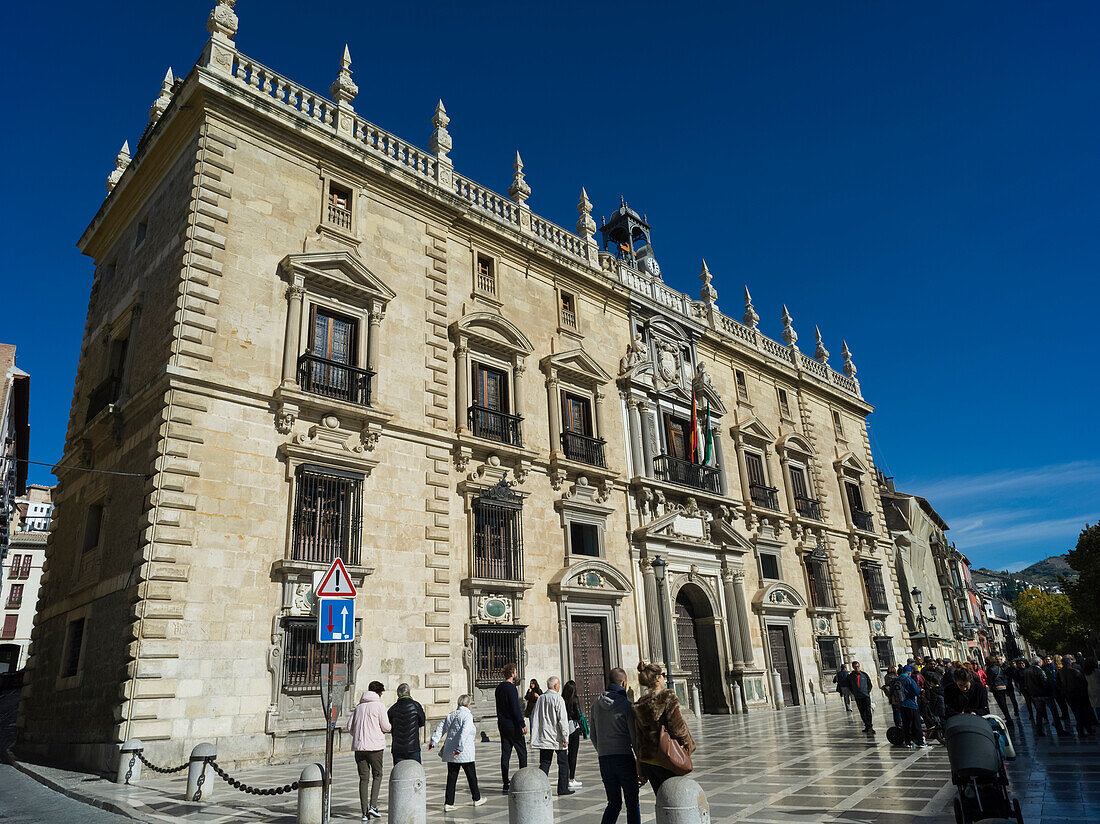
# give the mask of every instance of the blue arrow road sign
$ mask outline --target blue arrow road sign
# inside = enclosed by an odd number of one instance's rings
[[[355,603],[353,599],[345,598],[320,598],[319,602],[318,623],[318,642],[323,643],[342,643],[354,641],[355,615]]]

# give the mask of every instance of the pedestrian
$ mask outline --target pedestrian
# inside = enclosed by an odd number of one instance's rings
[[[904,743],[909,747],[914,749],[925,744],[922,730],[920,724],[917,699],[921,691],[914,679],[912,667],[908,665],[902,667],[892,687],[891,696],[891,703],[896,705],[901,717],[901,728],[904,735]]]
[[[1052,723],[1059,735],[1065,734],[1058,712],[1054,697],[1053,682],[1053,676],[1043,665],[1043,660],[1036,656],[1033,660],[1031,666],[1027,668],[1025,675],[1025,685],[1034,707],[1036,735],[1040,737],[1045,736],[1045,727],[1049,710]]]
[[[1051,686],[1054,703],[1050,705],[1051,712],[1061,712],[1061,722],[1068,724],[1070,719],[1068,704],[1061,688],[1058,678],[1058,670],[1061,665],[1061,656],[1054,657],[1047,655],[1044,660],[1043,668],[1047,674]]]
[[[855,701],[864,726],[864,732],[874,733],[871,706],[871,696],[873,685],[869,676],[861,670],[859,662],[854,660],[851,665],[851,673],[849,677],[849,689]]]
[[[1088,691],[1088,682],[1072,655],[1064,655],[1063,660],[1063,666],[1058,672],[1059,684],[1066,701],[1073,713],[1077,735],[1083,737],[1093,736],[1094,716],[1089,702]]]
[[[1003,717],[1006,721],[1011,718],[1008,708],[1008,698],[1011,691],[1012,701],[1015,711],[1015,716],[1019,718],[1019,713],[1015,698],[1014,692],[1012,692],[1010,675],[1000,656],[994,656],[987,674],[994,698],[1000,710]]]
[[[524,697],[525,703],[525,709],[524,713],[527,718],[531,717],[536,703],[538,699],[543,693],[538,681],[535,679],[530,679],[529,688]]]
[[[938,667],[927,668],[925,674],[927,707],[933,724],[938,726],[942,723],[945,716],[944,691],[943,677]]]
[[[626,672],[621,668],[613,668],[610,674],[610,681],[605,692],[598,697],[591,708],[591,728],[590,739],[597,751],[600,773],[607,799],[607,804],[600,824],[615,824],[625,801],[628,824],[640,824],[639,784],[636,763],[636,733],[635,714],[626,690]]]
[[[412,698],[409,684],[403,683],[398,686],[396,692],[399,699],[389,709],[387,714],[391,725],[391,753],[394,765],[402,760],[414,760],[421,763],[420,730],[427,724],[423,706]]]
[[[382,817],[378,809],[378,801],[382,780],[383,754],[385,746],[384,734],[391,731],[391,724],[381,698],[385,688],[379,681],[371,681],[348,721],[347,729],[352,735],[352,742],[359,779],[359,791],[363,822]]]
[[[1089,702],[1093,710],[1095,719],[1100,723],[1100,668],[1096,657],[1091,657],[1084,660],[1082,667],[1082,673],[1085,675],[1088,686],[1088,692]]]
[[[1017,686],[1024,699],[1026,708],[1028,713],[1029,720],[1033,720],[1034,716],[1032,698],[1027,685],[1026,675],[1028,668],[1028,662],[1022,657],[1016,660],[1014,668],[1012,672]]]
[[[676,774],[662,766],[660,743],[662,728],[667,731],[667,735],[682,746],[689,756],[695,751],[696,745],[684,721],[676,694],[666,688],[666,678],[659,664],[640,662],[638,668],[640,685],[648,690],[634,705],[638,762],[641,779],[648,780],[656,795],[662,783]]]
[[[902,728],[902,719],[898,704],[895,703],[893,686],[898,677],[896,666],[890,666],[887,670],[882,687],[883,692],[886,694],[892,713],[893,727]]]
[[[558,766],[557,789],[558,795],[572,795],[575,791],[569,787],[569,769],[567,755],[569,739],[569,728],[566,705],[560,694],[561,682],[557,676],[551,676],[547,682],[547,691],[538,697],[531,715],[531,747],[540,751],[539,767],[548,777],[551,764],[556,754]]]
[[[516,684],[518,676],[518,665],[510,662],[502,670],[502,682],[496,686],[495,699],[498,731],[501,743],[501,756],[502,792],[507,795],[510,786],[509,773],[511,753],[515,750],[520,770],[527,767],[527,750],[525,737],[527,728]]]
[[[988,691],[978,678],[968,667],[955,667],[953,680],[945,685],[944,690],[945,713],[947,718],[960,714],[975,714],[983,716],[989,714]]]
[[[850,674],[846,664],[842,663],[840,668],[834,676],[833,681],[836,686],[836,690],[841,696],[844,702],[846,711],[851,713],[851,690],[848,684]]]
[[[444,813],[456,810],[455,799],[459,770],[464,771],[471,793],[473,806],[478,807],[486,803],[486,799],[481,796],[476,775],[475,754],[476,728],[470,706],[473,695],[463,694],[458,699],[456,708],[439,723],[429,742],[429,749],[440,746],[440,757],[447,765],[447,777],[445,793]]]
[[[569,788],[575,790],[581,787],[583,783],[575,779],[577,758],[582,735],[587,738],[587,727],[577,691],[576,681],[570,680],[563,686],[562,697],[566,705],[569,733],[567,755],[567,759],[569,767]]]

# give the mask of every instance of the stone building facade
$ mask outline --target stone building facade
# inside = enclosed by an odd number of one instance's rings
[[[126,737],[140,737],[157,760],[180,760],[197,741],[216,739],[223,761],[289,760],[323,745],[311,582],[335,555],[342,557],[359,589],[357,641],[349,654],[356,683],[408,681],[432,718],[444,715],[460,692],[474,692],[477,711],[487,713],[501,664],[518,660],[523,679],[562,673],[591,697],[611,667],[663,656],[662,619],[676,687],[705,712],[732,712],[805,701],[830,690],[840,658],[887,664],[904,651],[898,588],[864,420],[869,413],[845,345],[843,375],[832,369],[819,333],[813,357],[802,352],[786,310],[782,343],[763,336],[747,290],[744,323],[721,313],[706,264],[697,301],[663,283],[646,222],[624,203],[598,233],[583,191],[576,234],[533,214],[520,157],[506,198],[461,176],[450,161],[449,116],[440,102],[426,152],[374,126],[353,110],[356,89],[347,50],[327,99],[238,52],[233,2],[221,0],[209,17],[209,39],[199,63],[179,81],[169,71],[133,155],[125,145],[108,182],[109,194],[79,245],[97,263],[76,383],[20,728],[24,753],[103,766]],[[128,475],[81,474],[68,466],[107,469]]]

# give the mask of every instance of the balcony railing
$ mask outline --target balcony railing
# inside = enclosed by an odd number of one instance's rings
[[[866,532],[874,532],[872,514],[868,512],[856,509],[853,509],[852,514],[853,524],[855,528]]]
[[[468,410],[468,421],[470,429],[475,436],[519,447],[522,446],[521,429],[522,418],[517,416],[473,404]]]
[[[328,222],[344,230],[350,230],[351,226],[351,214],[350,210],[342,208],[330,203],[328,206]]]
[[[750,495],[753,505],[775,511],[779,511],[777,488],[767,486],[760,484],[750,483]]]
[[[656,479],[717,494],[721,494],[720,476],[717,468],[696,464],[668,455],[661,455],[653,459],[654,472]]]
[[[605,440],[569,431],[561,432],[561,440],[562,448],[567,459],[599,467],[606,467],[604,452]]]
[[[121,379],[117,376],[111,376],[101,383],[90,393],[86,418],[86,422],[90,421],[101,411],[109,405],[116,402],[119,398],[121,386]]]
[[[369,370],[351,366],[308,353],[300,356],[298,363],[298,384],[306,392],[349,402],[362,406],[371,406],[371,380],[375,373]]]
[[[795,497],[796,512],[802,517],[818,521],[822,520],[821,508],[819,500],[797,495]]]

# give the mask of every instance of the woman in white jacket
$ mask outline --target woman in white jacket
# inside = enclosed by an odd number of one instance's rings
[[[472,695],[463,693],[458,700],[458,706],[437,727],[429,742],[429,749],[440,746],[440,756],[448,766],[444,812],[456,810],[455,799],[459,768],[465,772],[475,807],[484,804],[487,800],[481,797],[476,776],[475,753],[476,728],[470,706]]]

